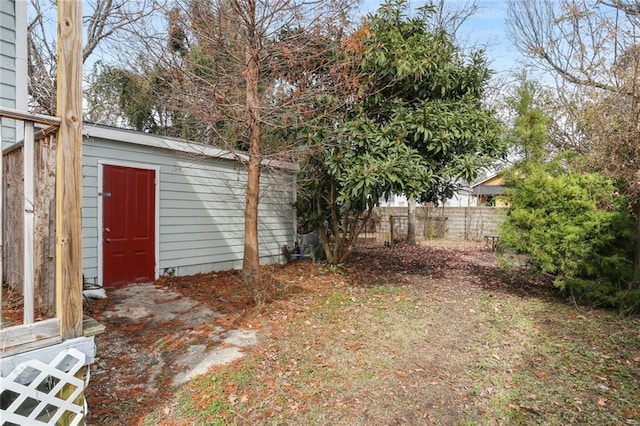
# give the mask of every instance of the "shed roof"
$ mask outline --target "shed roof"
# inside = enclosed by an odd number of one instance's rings
[[[225,159],[233,161],[244,162],[248,161],[248,155],[242,152],[227,150],[213,146],[177,138],[159,135],[132,130],[113,127],[85,122],[83,128],[83,135],[88,138],[92,137],[113,140],[147,146],[172,150],[192,154],[215,158]],[[261,164],[279,169],[293,171],[298,171],[299,167],[296,163],[273,159],[264,159]]]

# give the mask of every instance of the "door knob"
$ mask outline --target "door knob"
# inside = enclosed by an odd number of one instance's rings
[[[107,243],[110,243],[111,241],[110,237],[109,239],[108,237],[106,240]]]
[[[110,228],[106,227],[108,228],[105,228],[105,232],[110,232]]]

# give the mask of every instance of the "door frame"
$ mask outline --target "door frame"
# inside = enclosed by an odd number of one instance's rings
[[[99,194],[104,192],[103,183],[104,185],[104,166],[115,166],[148,170],[154,170],[155,198],[155,204],[154,209],[155,213],[154,248],[154,279],[159,278],[159,218],[160,184],[159,176],[160,172],[160,166],[157,166],[141,163],[113,160],[98,160],[97,164],[98,166],[97,187],[98,191],[97,196],[97,266],[98,278],[97,276],[98,285],[103,285],[104,281],[103,277],[104,273],[103,231],[103,197]]]

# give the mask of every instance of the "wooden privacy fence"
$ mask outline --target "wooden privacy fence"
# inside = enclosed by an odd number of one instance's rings
[[[55,206],[55,133],[60,120],[54,117],[28,114],[5,108],[0,108],[0,120],[16,120],[19,134],[22,128],[24,141],[7,149],[0,158],[0,186],[2,193],[0,200],[0,272],[3,284],[0,293],[0,302],[3,308],[0,318],[0,347],[5,354],[9,353],[16,347],[37,342],[41,345],[52,344],[60,340],[59,320],[55,315],[54,249],[55,239],[53,226]],[[22,311],[21,322],[16,324],[15,314],[10,317],[6,316],[10,294],[12,312]],[[17,300],[23,306],[15,306]]]

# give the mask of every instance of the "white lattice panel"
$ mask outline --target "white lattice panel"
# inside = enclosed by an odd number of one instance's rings
[[[55,425],[65,413],[70,420],[70,425],[77,425],[81,423],[86,412],[84,396],[79,399],[85,389],[85,381],[75,376],[85,365],[86,358],[85,354],[72,347],[61,352],[49,363],[44,363],[36,359],[23,362],[16,367],[6,378],[0,378],[0,424],[35,425]]]

